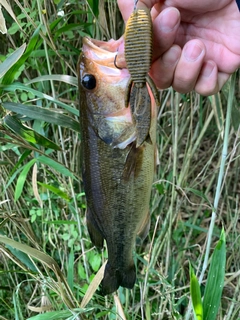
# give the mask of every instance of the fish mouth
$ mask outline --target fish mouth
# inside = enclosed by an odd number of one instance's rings
[[[93,39],[89,37],[84,37],[83,40],[83,45],[84,45],[100,53],[104,53],[107,51],[108,53],[112,53],[116,54],[123,51],[124,47],[124,40],[123,36],[117,40],[114,40],[112,39],[106,42],[106,41],[99,40]]]
[[[120,39],[116,40],[112,39],[106,42],[106,41],[99,40],[93,39],[89,37],[84,37],[82,41],[83,41],[82,54],[83,57],[90,62],[89,65],[95,64],[98,68],[98,72],[110,76],[119,76],[121,79],[129,77],[129,72],[124,65],[119,66],[120,59],[118,59],[120,51],[124,49],[124,40],[123,35]],[[121,55],[125,55],[123,51]]]

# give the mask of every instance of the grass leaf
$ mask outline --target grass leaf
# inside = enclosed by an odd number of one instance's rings
[[[80,131],[79,126],[79,122],[70,117],[56,111],[52,109],[48,109],[31,105],[26,105],[18,103],[9,102],[3,104],[4,108],[5,108],[12,111],[22,115],[26,115],[32,119],[36,119],[61,126],[69,128],[78,132]]]
[[[74,178],[73,172],[72,174],[65,166],[58,162],[57,162],[54,160],[45,156],[40,156],[36,159],[40,162],[51,167],[57,171],[65,176],[66,176]]]
[[[87,307],[86,306],[89,302],[99,286],[103,278],[104,274],[105,267],[107,263],[107,261],[105,261],[105,262],[98,271],[97,273],[90,284],[87,290],[81,303],[81,307],[83,308]]]
[[[39,35],[40,25],[35,31],[32,36],[27,46],[27,48],[24,54],[20,56],[20,60],[19,58],[16,63],[10,68],[4,76],[2,80],[2,84],[5,85],[11,84],[13,81],[15,77],[15,76],[19,69],[24,63],[30,55],[31,53],[34,49],[37,43],[39,38]]]
[[[78,87],[78,79],[75,77],[67,75],[60,74],[56,74],[54,75],[48,75],[40,76],[29,81],[25,84],[27,85],[41,81],[41,82],[46,81],[58,81],[66,83],[76,87]]]
[[[10,56],[6,58],[6,60],[1,63],[0,66],[0,80],[8,71],[20,58],[23,54],[25,50],[26,46],[25,42],[23,45],[13,52]]]
[[[33,272],[37,272],[37,270],[32,261],[27,254],[21,251],[10,246],[7,246],[8,248],[14,256],[24,264],[27,268]]]
[[[54,320],[75,319],[79,319],[73,314],[80,314],[91,310],[94,308],[89,308],[87,309],[79,309],[69,310],[53,311],[42,314],[37,315],[27,319],[28,320]]]
[[[18,200],[22,193],[23,189],[27,176],[28,173],[30,169],[34,164],[36,161],[36,159],[32,159],[31,161],[26,164],[23,168],[23,169],[18,178],[15,190],[14,199],[16,201]]]
[[[70,199],[68,195],[64,192],[58,188],[55,187],[51,185],[39,182],[38,183],[38,184],[47,189],[51,191],[63,199],[67,201],[70,201]]]
[[[16,91],[14,90],[20,90],[25,91],[32,94],[32,95],[42,99],[45,99],[57,105],[58,105],[69,112],[70,113],[76,116],[79,116],[79,112],[77,109],[73,108],[66,104],[56,99],[51,96],[34,89],[28,86],[16,82],[12,84],[5,86],[0,85],[0,89],[1,87],[3,91],[14,92]],[[7,102],[3,104],[4,108],[9,109],[6,107],[9,103]],[[45,110],[47,110],[46,107]]]
[[[41,146],[55,150],[61,150],[61,148],[50,140],[38,133],[32,129],[22,124],[15,116],[7,115],[3,120],[3,124],[13,132],[18,135],[22,137],[25,140],[31,143],[40,145]]]
[[[18,22],[14,13],[11,7],[7,1],[5,0],[1,0],[0,2],[0,6],[1,4],[6,10],[15,22],[18,24]]]
[[[72,247],[71,250],[69,254],[68,260],[67,277],[68,284],[71,290],[73,290],[74,286],[74,266],[73,268],[74,264],[74,251]]]
[[[204,319],[203,318],[203,309],[201,296],[200,287],[198,281],[198,280],[190,263],[189,262],[190,278],[190,289],[191,299],[193,307],[195,318],[195,319],[200,320]]]
[[[225,271],[226,259],[226,246],[225,233],[223,229],[220,238],[215,248],[213,253],[206,285],[203,302],[203,320],[215,320],[219,309],[221,298],[224,282]]]

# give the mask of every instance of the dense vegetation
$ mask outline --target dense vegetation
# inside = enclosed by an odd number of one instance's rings
[[[240,251],[239,196],[240,192],[239,135],[239,76],[235,76],[228,82],[220,93],[210,97],[202,97],[193,92],[186,95],[177,94],[171,88],[161,92],[161,106],[158,124],[158,155],[159,159],[150,207],[151,215],[151,229],[145,242],[137,247],[134,255],[138,268],[138,280],[133,290],[119,289],[118,293],[103,299],[93,285],[99,281],[94,278],[89,304],[83,298],[89,284],[107,257],[106,251],[98,252],[91,244],[85,223],[86,200],[81,181],[79,158],[79,146],[81,141],[78,122],[78,94],[76,68],[83,36],[88,35],[94,38],[108,39],[121,37],[124,27],[115,0],[90,1],[28,0],[11,1],[11,8],[0,0],[8,34],[0,34],[0,195],[0,319],[176,319],[193,319],[190,295],[190,284],[195,311],[199,301],[196,274],[201,283],[200,290],[203,297],[205,287],[210,287],[205,293],[204,309],[210,312],[218,311],[217,319],[240,319]],[[225,231],[226,243],[226,267],[224,276],[225,254],[221,248],[225,242],[223,233],[219,242],[222,227]],[[220,293],[223,284],[221,303],[218,309],[216,293]],[[211,254],[216,246],[215,255]],[[212,319],[205,314],[205,319]],[[4,23],[0,27],[4,31]]]

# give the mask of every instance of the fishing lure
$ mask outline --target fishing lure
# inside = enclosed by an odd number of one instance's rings
[[[160,104],[158,95],[158,91],[153,81],[148,74],[152,60],[152,22],[150,12],[147,8],[141,8],[137,9],[135,4],[135,8],[127,22],[125,34],[125,60],[131,77],[128,83],[125,96],[125,104],[127,108],[129,101],[133,120],[136,128],[137,139],[136,137],[136,147],[140,146],[144,141],[148,140],[151,123],[151,100],[147,85],[147,83],[155,99],[156,105],[159,106]]]

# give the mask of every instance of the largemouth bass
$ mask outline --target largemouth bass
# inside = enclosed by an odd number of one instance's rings
[[[111,293],[117,290],[119,286],[133,288],[136,278],[136,272],[133,257],[133,251],[137,235],[146,237],[149,227],[149,204],[155,165],[156,121],[156,110],[153,96],[152,98],[151,123],[149,131],[151,143],[144,141],[140,147],[136,148],[137,129],[132,118],[130,107],[125,108],[125,92],[130,76],[128,70],[116,68],[114,60],[122,40],[105,42],[84,37],[82,52],[78,65],[80,97],[80,113],[82,160],[82,175],[87,202],[87,211],[86,215],[87,225],[91,240],[96,247],[102,248],[105,238],[108,252],[108,260],[101,285],[101,290],[103,295]]]

